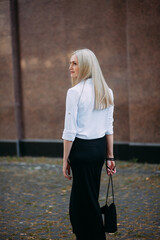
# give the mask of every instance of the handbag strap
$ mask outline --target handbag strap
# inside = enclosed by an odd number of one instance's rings
[[[112,175],[110,175],[109,178],[107,190],[106,199],[106,205],[107,203],[109,191],[110,185],[110,182],[112,187],[112,192],[113,202],[114,204],[114,195],[113,186],[113,182]]]

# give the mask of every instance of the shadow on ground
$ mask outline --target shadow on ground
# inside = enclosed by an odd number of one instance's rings
[[[69,199],[71,186],[71,182],[64,178],[62,174],[62,160],[53,158],[20,158],[0,157],[0,240],[18,240],[22,239],[51,240],[63,240],[61,239],[71,240],[75,239],[71,227],[69,220],[68,209]],[[152,164],[144,164],[129,162],[117,161],[117,173],[114,177],[115,201],[117,207],[118,223],[118,231],[113,235],[107,235],[107,240],[128,239],[132,239],[141,240],[146,239],[150,240],[155,239],[160,239],[160,223],[159,219],[160,199],[159,191],[160,179],[160,165]],[[101,190],[99,200],[101,207],[105,201],[106,189],[108,178],[105,172],[105,166],[102,172]]]

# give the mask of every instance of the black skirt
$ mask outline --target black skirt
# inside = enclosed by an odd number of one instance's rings
[[[73,178],[69,209],[70,219],[73,231],[76,235],[78,240],[106,240],[105,233],[103,227],[102,217],[100,207],[98,200],[99,196],[100,184],[101,173],[105,158],[106,158],[106,140],[105,135],[104,137],[92,140],[86,140],[75,138],[72,147],[69,157],[70,164],[72,171]]]

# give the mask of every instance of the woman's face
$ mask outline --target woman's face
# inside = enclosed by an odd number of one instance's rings
[[[77,78],[78,77],[79,69],[78,63],[78,59],[76,55],[72,55],[70,60],[69,71],[70,69],[70,74],[72,78]]]

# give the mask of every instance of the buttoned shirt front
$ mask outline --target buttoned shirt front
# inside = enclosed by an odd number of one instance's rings
[[[114,106],[112,105],[105,109],[101,110],[94,110],[95,97],[93,81],[90,77],[88,80],[83,80],[79,83],[67,91],[66,104],[65,121],[63,134],[61,138],[70,141],[74,141],[75,137],[83,139],[95,139],[100,138],[107,134],[108,135],[113,134],[113,116]],[[113,100],[113,93],[111,89],[109,89],[111,94]]]

